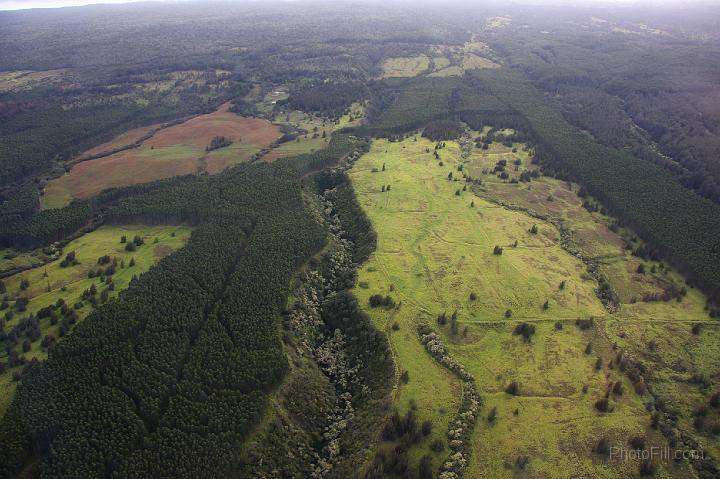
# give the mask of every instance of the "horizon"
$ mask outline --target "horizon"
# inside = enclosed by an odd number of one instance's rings
[[[198,0],[0,0],[0,11],[16,11],[46,9],[55,9],[73,7],[81,7],[101,5],[127,5],[135,3],[193,3]],[[658,7],[700,5],[720,5],[720,1],[702,0],[585,0],[581,2],[575,2],[568,0],[522,0],[509,2],[518,5],[573,6],[577,7],[598,6],[616,6],[621,5]],[[270,2],[275,3],[279,1],[296,2],[304,0],[225,0],[229,2],[246,3]],[[377,0],[366,0],[369,4]]]

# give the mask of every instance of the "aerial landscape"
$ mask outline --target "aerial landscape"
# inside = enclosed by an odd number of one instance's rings
[[[529,479],[720,478],[720,2],[622,1],[405,2],[298,0],[128,1],[0,1],[0,478],[66,478]]]

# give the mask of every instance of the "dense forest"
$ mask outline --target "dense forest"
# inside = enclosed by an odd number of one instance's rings
[[[313,158],[303,157],[296,160],[237,168],[226,174],[209,178],[186,177],[161,184],[147,192],[119,200],[106,209],[104,222],[151,221],[189,221],[198,224],[188,246],[133,282],[119,300],[97,310],[56,349],[48,362],[26,368],[15,408],[12,436],[24,427],[32,441],[32,450],[46,455],[42,471],[49,476],[100,476],[109,469],[121,475],[196,477],[209,471],[230,472],[239,442],[260,418],[269,392],[287,370],[276,327],[292,272],[324,243],[322,230],[303,207],[297,171],[309,171]],[[18,449],[4,448],[5,464],[17,464],[31,450],[21,443]],[[330,150],[337,156],[349,151],[350,143]],[[92,445],[81,439],[92,436],[105,438]],[[204,461],[195,461],[200,447]]]

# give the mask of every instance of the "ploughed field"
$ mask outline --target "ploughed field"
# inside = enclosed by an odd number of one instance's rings
[[[524,144],[495,141],[482,150],[472,140],[489,134],[489,128],[440,145],[417,135],[397,142],[374,140],[370,152],[359,159],[350,172],[358,199],[378,234],[377,252],[361,268],[354,293],[380,330],[387,331],[397,363],[398,384],[393,401],[401,416],[413,409],[420,423],[430,420],[433,431],[411,445],[407,456],[413,468],[428,454],[436,471],[449,457],[448,428],[454,428],[464,384],[426,352],[416,328],[425,324],[439,334],[451,356],[473,375],[483,403],[473,431],[466,477],[618,477],[638,475],[639,461],[611,459],[596,449],[601,440],[612,446],[626,446],[630,438],[642,438],[647,446],[668,446],[647,406],[661,399],[679,411],[681,427],[715,453],[718,444],[709,429],[693,427],[693,410],[708,401],[712,391],[691,379],[717,370],[718,331],[704,310],[705,298],[667,265],[639,259],[630,251],[641,244],[631,231],[618,227],[613,219],[592,208],[592,198],[578,196],[578,185],[536,175],[529,181],[518,181],[523,172],[533,172],[532,153]],[[660,473],[674,477],[693,477],[687,464],[667,461],[654,465]],[[648,369],[641,379],[631,375],[630,356]],[[390,453],[402,440],[381,440],[376,449]],[[709,411],[708,424],[717,420],[717,410]],[[605,305],[596,291],[613,291],[605,295]],[[512,138],[510,130],[496,133]]]

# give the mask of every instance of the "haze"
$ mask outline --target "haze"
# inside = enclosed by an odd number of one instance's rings
[[[99,4],[114,4],[137,3],[145,0],[97,0],[93,1],[73,0],[12,0],[10,1],[0,1],[0,10],[15,10],[45,8],[55,8],[81,6]],[[527,0],[514,3],[523,4],[549,4],[553,5],[564,4],[571,4],[576,6],[580,3],[584,3],[593,5],[612,4],[647,4],[657,6],[675,4],[679,5],[696,4],[702,4],[715,3],[701,0],[689,1],[657,0],[587,0],[584,2],[573,2],[566,0]]]

